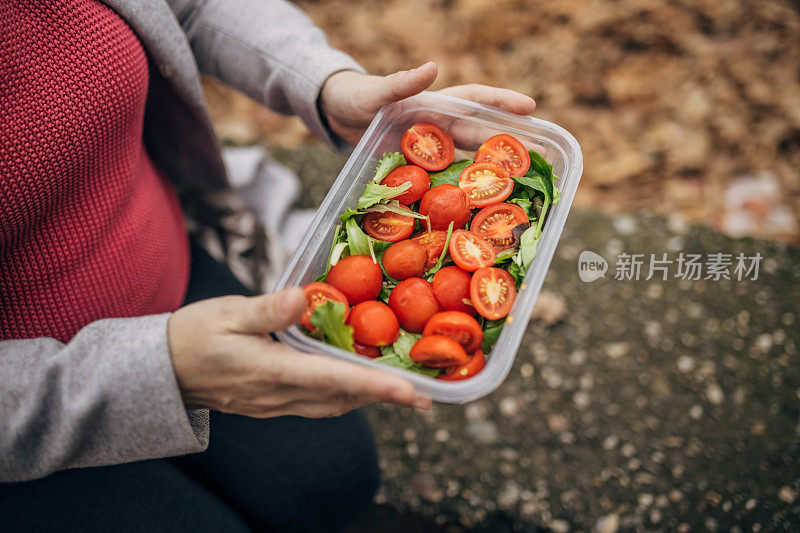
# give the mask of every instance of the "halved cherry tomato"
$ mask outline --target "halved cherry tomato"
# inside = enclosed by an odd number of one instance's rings
[[[377,346],[364,345],[354,341],[354,348],[355,352],[361,355],[371,358],[376,358],[382,355],[380,348],[376,347]]]
[[[475,155],[475,162],[493,162],[501,165],[512,176],[524,176],[530,166],[530,157],[528,152],[520,142],[515,138],[506,134],[500,134],[492,137],[485,141],[477,151]]]
[[[434,293],[441,306],[445,309],[451,311],[460,311],[473,316],[477,313],[470,302],[469,289],[471,274],[460,268],[455,266],[448,266],[440,269],[434,274],[432,284]]]
[[[409,354],[412,360],[426,366],[436,368],[443,368],[462,364],[467,362],[468,358],[467,354],[459,343],[446,336],[438,335],[432,335],[430,336],[424,336],[413,345]]]
[[[516,288],[514,280],[510,274],[503,269],[488,267],[479,269],[474,273],[470,285],[470,293],[473,304],[480,315],[490,320],[496,320],[507,316],[513,305],[516,295]]]
[[[425,249],[419,242],[409,239],[392,244],[384,253],[382,257],[382,262],[387,275],[396,280],[401,281],[413,277],[421,277],[424,272],[427,259],[427,254]]]
[[[512,193],[514,186],[514,182],[503,167],[497,164],[489,162],[474,163],[466,167],[459,176],[459,187],[463,189],[469,197],[470,207],[478,208],[504,201]]]
[[[452,163],[454,156],[454,146],[453,139],[438,126],[428,123],[416,123],[404,133],[401,139],[401,150],[407,161],[424,169],[430,171],[442,170]]]
[[[414,218],[391,212],[371,212],[364,217],[363,224],[366,233],[376,239],[391,242],[398,242],[410,236],[413,230],[414,224]]]
[[[325,281],[343,293],[350,305],[355,305],[364,301],[376,299],[382,288],[383,274],[379,265],[373,261],[370,256],[362,255],[353,255],[339,259],[336,265],[331,268]]]
[[[415,241],[422,245],[426,252],[427,256],[425,267],[426,270],[432,268],[438,261],[444,248],[446,241],[447,231],[433,230],[431,232],[423,231],[412,236],[411,240]]]
[[[423,336],[436,335],[443,335],[456,341],[464,348],[466,352],[471,353],[480,348],[483,341],[483,332],[479,323],[471,316],[465,313],[458,311],[445,311],[433,315],[428,321],[423,332]]]
[[[467,379],[479,373],[485,366],[486,360],[482,350],[477,350],[473,355],[469,357],[468,361],[462,365],[450,367],[446,369],[437,377],[440,379],[450,381],[457,381]]]
[[[424,193],[430,189],[430,178],[427,172],[423,169],[414,165],[402,165],[391,171],[380,183],[384,185],[394,187],[401,186],[407,182],[411,182],[411,188],[402,194],[393,198],[403,205],[408,205],[420,199]]]
[[[430,317],[443,310],[434,296],[431,284],[422,278],[410,278],[401,282],[392,290],[388,302],[391,309],[396,315],[403,329],[413,333],[421,333]]]
[[[379,301],[365,301],[353,307],[346,322],[354,328],[354,341],[364,345],[373,346],[386,346],[394,343],[399,334],[399,324],[396,316],[388,306]]]
[[[490,242],[496,253],[515,247],[515,241],[512,231],[517,225],[529,223],[529,219],[525,210],[516,204],[506,203],[499,203],[485,207],[478,212],[470,223],[470,231]]]
[[[468,196],[460,187],[450,184],[442,184],[432,188],[424,194],[421,200],[419,210],[420,214],[430,217],[431,228],[435,230],[447,230],[451,220],[454,224],[454,229],[463,228],[471,215]]]
[[[494,264],[496,257],[493,247],[484,239],[469,231],[459,229],[454,231],[451,237],[449,247],[449,253],[457,265],[466,271],[473,272],[482,267],[486,267]]]
[[[310,331],[314,331],[315,327],[310,321],[311,316],[316,308],[328,301],[338,301],[343,303],[345,307],[345,317],[349,310],[349,304],[345,295],[330,284],[319,282],[312,282],[303,287],[307,303],[307,305],[300,319],[300,323]]]

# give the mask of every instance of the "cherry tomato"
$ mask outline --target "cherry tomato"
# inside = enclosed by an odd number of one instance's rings
[[[467,353],[472,353],[480,348],[483,341],[483,332],[481,327],[475,318],[465,313],[458,311],[445,311],[433,315],[428,321],[423,332],[423,336],[436,335],[442,335],[453,339],[461,345]]]
[[[364,217],[363,224],[365,232],[372,237],[379,240],[391,242],[398,242],[410,236],[413,230],[414,224],[414,218],[391,212],[371,212]]]
[[[403,205],[408,205],[420,199],[424,193],[430,189],[430,178],[427,172],[423,169],[414,165],[402,165],[391,171],[380,183],[384,185],[394,187],[401,186],[407,182],[411,182],[411,188],[402,194],[393,198]]]
[[[445,309],[451,311],[460,311],[474,316],[476,312],[470,302],[469,289],[471,274],[460,268],[455,266],[448,266],[442,268],[435,273],[433,277],[432,285],[434,293],[441,306]]]
[[[311,316],[316,308],[328,301],[337,301],[342,302],[345,306],[345,317],[349,310],[349,304],[345,295],[339,290],[327,283],[317,282],[313,282],[306,285],[303,289],[306,297],[307,305],[300,319],[300,323],[310,331],[314,331],[315,327],[310,321]]]
[[[420,214],[429,216],[432,230],[447,230],[451,221],[453,221],[455,229],[464,227],[471,214],[468,197],[464,190],[457,186],[449,184],[442,184],[432,188],[424,194],[421,200],[419,210]]]
[[[449,247],[449,253],[457,265],[466,271],[473,272],[482,267],[486,267],[494,264],[496,258],[496,254],[491,244],[484,239],[469,231],[463,230],[455,230],[451,237]]]
[[[379,301],[365,301],[353,307],[346,322],[354,328],[354,341],[360,344],[370,346],[387,346],[395,342],[399,334],[399,324],[396,316],[388,306]]]
[[[410,239],[401,241],[391,245],[384,253],[382,259],[383,265],[387,275],[396,280],[401,281],[413,277],[421,277],[425,270],[427,255],[425,248],[418,242]]]
[[[442,368],[464,364],[468,359],[467,354],[459,343],[446,336],[438,335],[433,335],[429,336],[424,336],[413,345],[409,354],[412,360],[426,366],[436,368]]]
[[[477,151],[475,155],[475,162],[493,162],[501,165],[512,176],[524,176],[530,166],[530,157],[528,152],[520,142],[515,138],[506,134],[500,134],[492,137],[485,141]]]
[[[430,317],[443,310],[434,296],[431,284],[422,278],[409,278],[399,283],[391,292],[388,303],[390,308],[396,315],[403,329],[413,333],[421,333]]]
[[[512,193],[514,186],[514,182],[503,167],[497,164],[489,162],[474,163],[466,167],[459,176],[459,187],[463,189],[469,197],[470,207],[478,208],[504,201]]]
[[[336,265],[331,268],[326,278],[326,282],[342,292],[351,305],[355,305],[364,301],[376,299],[382,287],[383,274],[379,265],[373,261],[370,256],[362,255],[353,255],[339,259]]]
[[[486,267],[477,270],[473,275],[470,285],[470,293],[473,304],[480,315],[490,320],[497,320],[508,315],[513,305],[516,295],[516,288],[514,280],[510,274],[503,269],[490,267]]]
[[[486,362],[484,354],[481,350],[477,350],[474,355],[470,356],[467,362],[462,365],[450,367],[446,369],[437,377],[440,379],[450,381],[459,381],[472,377],[481,371],[485,366]]]
[[[430,233],[426,231],[420,232],[410,238],[422,245],[426,252],[427,256],[425,268],[427,270],[433,267],[438,261],[444,248],[446,241],[447,231],[433,230]]]
[[[470,224],[470,231],[490,242],[496,253],[515,247],[515,241],[512,231],[517,225],[529,223],[529,219],[525,210],[516,204],[504,203],[499,203],[482,208],[475,216]]]
[[[364,345],[354,341],[354,348],[355,352],[361,355],[371,358],[376,358],[382,355],[380,348],[376,347],[377,346]]]
[[[401,150],[407,161],[428,171],[437,171],[442,170],[452,163],[454,156],[454,144],[452,138],[436,125],[428,123],[416,123],[404,133],[401,139]]]

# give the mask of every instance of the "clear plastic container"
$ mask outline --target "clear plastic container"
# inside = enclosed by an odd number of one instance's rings
[[[559,126],[536,118],[514,115],[501,110],[460,99],[429,92],[384,107],[377,115],[343,168],[277,283],[276,289],[309,283],[324,271],[339,216],[345,208],[354,208],[367,183],[373,178],[377,162],[384,153],[399,151],[401,136],[406,129],[418,122],[434,123],[453,136],[457,148],[455,160],[470,158],[483,141],[497,133],[507,133],[515,137],[528,148],[536,150],[552,164],[562,196],[558,204],[549,211],[538,253],[529,269],[501,334],[491,353],[487,355],[487,364],[484,370],[472,378],[463,381],[447,382],[390,366],[338,348],[309,337],[296,324],[275,334],[281,341],[300,351],[323,354],[402,375],[412,381],[419,392],[430,395],[436,402],[463,403],[483,397],[498,388],[510,371],[564,225],[582,173],[582,154],[578,143],[571,134]]]

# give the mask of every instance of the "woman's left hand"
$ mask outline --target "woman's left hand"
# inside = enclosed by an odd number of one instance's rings
[[[332,130],[352,145],[357,143],[376,114],[383,106],[420,93],[432,85],[438,74],[438,66],[433,62],[429,62],[417,68],[406,71],[399,71],[384,77],[364,74],[353,71],[340,71],[330,76],[323,86],[320,97],[321,108]],[[525,115],[533,113],[536,104],[533,98],[511,90],[476,84],[468,84],[441,89],[441,93],[500,108],[516,114]]]

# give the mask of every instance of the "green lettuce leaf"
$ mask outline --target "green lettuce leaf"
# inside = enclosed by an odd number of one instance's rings
[[[374,251],[376,255],[378,254],[382,255],[393,243],[393,242],[384,241],[376,239],[370,237],[370,241]]]
[[[365,191],[359,199],[357,205],[358,210],[369,208],[383,200],[387,200],[400,195],[407,191],[412,186],[411,182],[406,182],[401,185],[396,187],[392,187],[375,183],[371,183],[367,184]]]
[[[310,321],[317,329],[321,331],[323,339],[330,344],[349,351],[354,351],[353,340],[353,328],[345,323],[345,318],[346,306],[341,302],[331,300],[326,302],[315,309],[311,316]]]
[[[521,197],[516,198],[511,198],[506,200],[507,203],[511,203],[515,204],[519,206],[528,214],[530,219],[532,202],[529,198]]]
[[[514,276],[518,287],[528,268],[532,263],[538,251],[543,225],[549,208],[556,199],[556,195],[560,199],[560,192],[554,183],[553,167],[539,154],[533,150],[529,150],[531,165],[525,176],[512,178],[518,183],[542,194],[543,198],[535,197],[530,207],[535,212],[528,212],[532,221],[536,217],[536,225],[531,227],[523,233],[520,239],[520,247],[513,259],[514,272],[509,266],[509,272]]]
[[[538,226],[536,227],[532,226],[525,231],[520,238],[520,246],[518,255],[519,259],[518,265],[519,264],[525,272],[532,262],[538,250],[539,241],[541,237],[541,232]]]
[[[430,217],[418,213],[405,206],[399,204],[398,200],[385,200],[368,208],[367,208],[365,212],[391,212],[402,215],[423,220],[427,220]]]
[[[516,182],[524,186],[535,190],[541,192],[544,196],[548,195],[548,190],[543,177],[537,173],[532,173],[530,169],[525,176],[519,177],[512,177]]]
[[[524,278],[525,272],[516,262],[513,262],[508,265],[507,270],[511,276],[515,279],[515,283],[518,290]]]
[[[501,252],[497,254],[495,262],[496,265],[503,262],[513,258],[517,252],[515,248],[511,248]]]
[[[366,212],[347,208],[343,214],[339,216],[339,219],[343,225],[351,218],[358,215],[362,215]]]
[[[529,150],[529,154],[531,161],[530,169],[532,169],[537,172],[552,179],[554,175],[553,172],[553,166],[540,154],[534,150]]]
[[[544,202],[541,196],[536,196],[533,200],[532,212],[530,214],[530,218],[534,220],[538,220],[541,216]]]
[[[398,338],[393,345],[382,348],[382,356],[375,359],[380,362],[433,377],[438,376],[440,369],[428,368],[414,362],[410,357],[409,353],[412,347],[422,336],[418,334],[409,333],[401,330]]]
[[[536,174],[541,177],[544,187],[545,199],[549,199],[551,203],[554,197],[554,179],[553,168],[551,164],[547,162],[545,158],[533,150],[529,150],[531,165],[525,176]]]
[[[398,152],[388,153],[383,155],[376,169],[376,172],[371,183],[378,184],[393,170],[398,167],[406,164],[406,160],[402,154]]]
[[[349,218],[345,224],[345,228],[349,250],[351,255],[371,255],[369,241],[368,242],[369,237],[363,232],[355,218]]]
[[[411,364],[415,364],[410,357],[410,350],[417,341],[422,338],[422,334],[415,334],[402,331],[395,342],[392,346],[392,348],[396,354],[406,360]]]
[[[460,161],[452,163],[442,171],[430,173],[431,187],[443,184],[447,184],[458,185],[459,177],[464,168],[473,163],[473,160],[464,159]]]
[[[530,167],[524,176],[520,177],[511,177],[519,184],[542,193],[545,200],[552,204],[554,197],[554,177],[552,167],[540,154],[533,150],[529,150],[531,162]]]
[[[482,345],[482,351],[487,355],[490,353],[495,343],[496,343],[503,328],[502,322],[499,326],[489,327],[484,330],[484,337]]]

